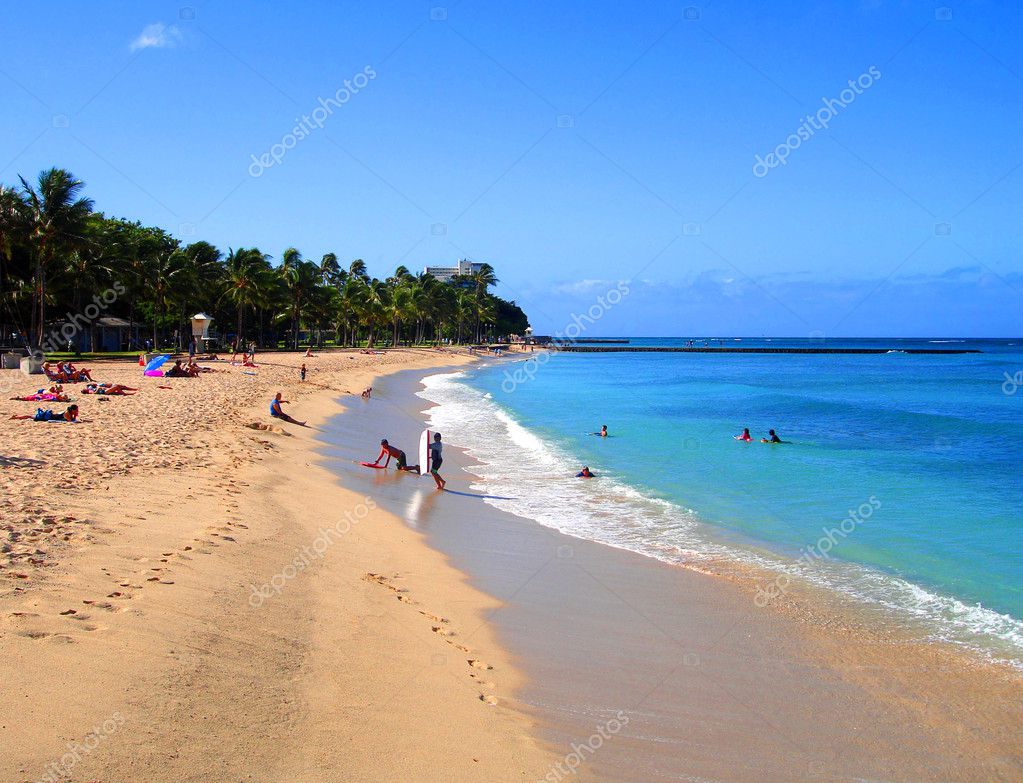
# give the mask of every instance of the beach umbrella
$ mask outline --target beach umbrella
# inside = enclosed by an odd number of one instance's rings
[[[154,358],[147,363],[144,368],[144,373],[148,374],[149,372],[157,370],[170,359],[170,354],[165,355],[161,355]]]

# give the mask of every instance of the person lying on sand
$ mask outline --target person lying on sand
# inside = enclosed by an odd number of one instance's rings
[[[282,399],[282,392],[277,392],[270,406],[270,414],[271,416],[296,425],[305,426],[305,422],[298,421],[282,411],[282,404],[288,404],[288,401]]]
[[[76,422],[79,410],[77,405],[71,405],[62,413],[55,413],[51,410],[38,409],[35,415],[14,415],[10,417],[11,419],[40,421],[47,422],[51,421],[62,422]]]
[[[588,466],[584,466],[580,472],[576,474],[576,477],[591,478],[595,477],[595,474],[591,472]]]
[[[405,452],[397,448],[390,445],[386,439],[381,439],[381,451],[374,463],[371,463],[375,466],[379,465],[379,460],[386,456],[386,460],[383,466],[385,469],[389,464],[391,457],[395,457],[396,465],[397,470],[420,473],[420,465],[408,466]]]
[[[740,441],[750,443],[752,439],[748,428],[744,428],[744,429],[741,435],[735,436],[735,439]]]
[[[13,400],[24,401],[33,401],[70,402],[69,396],[63,393],[60,386],[53,386],[48,393],[40,389],[35,394],[9,398]],[[55,393],[54,389],[58,389]]]
[[[761,438],[760,443],[776,443],[780,444],[785,442],[780,439],[776,433],[774,429],[770,429],[768,438]]]
[[[83,394],[109,395],[120,396],[129,396],[139,390],[137,388],[129,387],[120,384],[100,383],[89,383],[82,390]]]

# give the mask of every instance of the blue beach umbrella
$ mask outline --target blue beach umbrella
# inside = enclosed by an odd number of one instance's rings
[[[148,373],[151,371],[157,370],[170,359],[170,355],[160,355],[150,360],[144,367],[144,373]]]

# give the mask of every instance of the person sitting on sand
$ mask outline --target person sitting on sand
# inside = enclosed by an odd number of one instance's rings
[[[139,390],[137,388],[129,387],[120,384],[102,383],[89,383],[82,390],[83,394],[109,395],[116,396],[129,396]]]
[[[48,380],[55,382],[62,383],[68,382],[68,378],[61,368],[60,366],[55,367],[49,362],[43,362],[42,368]]]
[[[750,443],[752,439],[748,428],[744,428],[744,429],[741,435],[735,436],[735,439],[740,441]]]
[[[401,471],[420,473],[420,465],[412,466],[408,466],[405,452],[397,448],[390,445],[386,439],[382,439],[380,443],[381,447],[381,451],[373,465],[378,467],[380,459],[386,456],[386,460],[383,467],[387,467],[392,457],[396,459],[396,468]]]
[[[770,429],[768,438],[761,438],[761,443],[785,443],[777,435],[774,429]]]
[[[576,477],[589,478],[595,477],[595,474],[591,472],[589,466],[584,466],[580,472],[576,474]]]
[[[254,354],[250,355],[249,353],[243,353],[242,366],[255,368],[257,366],[254,362]]]
[[[305,358],[314,358],[314,354],[312,353],[312,349],[311,344],[307,349],[306,353],[305,354]]]
[[[366,387],[361,394],[362,399],[370,399],[372,392],[372,387]]]
[[[164,374],[165,377],[193,377],[182,365],[181,360],[176,360],[172,368],[168,369]]]
[[[86,369],[81,369],[75,368],[73,364],[69,361],[63,364],[63,368],[64,372],[71,382],[80,382],[84,380],[91,382],[94,380],[91,375],[90,371]]]
[[[51,421],[60,422],[76,422],[79,410],[77,405],[71,405],[62,413],[55,413],[51,410],[38,409],[35,415],[17,415],[11,416],[11,419],[40,421],[47,422]]]
[[[278,391],[270,405],[270,415],[281,420],[301,426],[305,426],[305,422],[299,421],[285,413],[282,408],[282,404],[289,404],[288,401],[282,399],[282,393]]]

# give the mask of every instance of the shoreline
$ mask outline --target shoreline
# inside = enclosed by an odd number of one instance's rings
[[[779,544],[756,538],[752,533],[711,525],[679,502],[657,497],[651,502],[673,506],[675,513],[690,518],[696,527],[688,543],[661,547],[650,541],[628,542],[606,536],[579,537],[691,570],[732,579],[753,594],[758,607],[776,604],[782,609],[796,605],[803,607],[793,614],[810,613],[810,607],[826,605],[832,613],[839,610],[866,634],[872,628],[900,626],[903,642],[943,647],[989,665],[1023,674],[1023,647],[1019,646],[1020,620],[999,609],[955,595],[935,586],[852,561],[832,560],[823,553],[825,543],[834,548],[837,536],[848,535],[841,521],[839,531],[822,526],[817,544],[823,554],[814,554],[812,546],[806,546],[796,554]],[[862,524],[881,503],[872,497],[868,511],[858,510],[859,517],[849,516],[854,525]],[[892,603],[892,595],[904,599],[919,595],[924,609],[908,604]],[[578,535],[547,517],[540,522],[571,537]],[[629,493],[643,495],[641,488],[618,479],[615,484]],[[529,357],[514,355],[502,357],[502,362],[529,362]],[[580,464],[586,461],[580,457],[559,452],[558,457]],[[803,568],[808,564],[823,566],[819,571]]]
[[[508,602],[493,618],[500,639],[520,659],[529,678],[522,707],[546,725],[545,737],[567,752],[571,741],[593,729],[593,718],[627,702],[626,680],[635,683],[636,674],[592,663],[590,654],[601,649],[610,660],[627,647],[637,668],[657,670],[682,648],[655,644],[649,635],[728,639],[708,662],[702,642],[681,652],[692,653],[701,664],[682,668],[688,691],[710,699],[700,723],[730,714],[709,695],[705,676],[750,687],[743,700],[768,714],[786,715],[799,744],[828,748],[844,740],[790,712],[792,702],[834,727],[843,723],[861,745],[845,751],[846,760],[818,758],[813,768],[774,757],[775,773],[799,780],[866,771],[875,761],[873,748],[883,743],[892,751],[870,771],[890,780],[1008,779],[1023,766],[1017,749],[1020,726],[1013,707],[1021,685],[1017,671],[1005,671],[950,645],[910,642],[898,629],[882,628],[847,604],[822,601],[824,594],[795,588],[769,608],[753,608],[754,588],[765,576],[730,568],[704,569],[680,568],[636,553],[569,536],[490,507],[475,513],[488,521],[485,532],[448,506],[438,519],[399,492],[392,500],[415,510],[409,523],[428,532],[428,541],[446,553],[481,589]],[[621,759],[608,749],[596,765],[612,779],[629,780],[627,770],[638,768],[653,745],[639,741]],[[566,575],[550,576],[546,570],[576,568],[585,556],[589,575],[581,580],[599,593],[605,580],[619,597],[641,584],[627,602],[598,600]],[[670,746],[673,716],[693,713],[692,695],[680,694],[646,731]],[[695,774],[716,780],[747,779],[744,773],[723,773],[712,758],[698,760],[692,767],[672,768],[675,774]],[[607,637],[621,639],[627,629],[646,635],[647,645],[607,644]],[[725,758],[737,748],[711,734],[702,742]],[[474,459],[453,456],[445,460],[445,478],[452,461],[471,475]],[[404,376],[425,375],[408,373],[387,380],[403,386],[397,398],[411,397]],[[399,417],[415,417],[430,402],[421,398]],[[741,744],[757,744],[757,731],[749,724]],[[528,578],[545,586],[517,589],[517,578]],[[696,602],[680,608],[665,594]],[[570,550],[571,561],[552,556],[561,547]],[[749,715],[731,714],[731,721],[740,727]],[[608,698],[579,699],[596,689]],[[614,617],[604,624],[593,605]],[[730,759],[741,769],[749,754]],[[634,622],[637,607],[650,616]],[[760,748],[761,760],[771,758],[771,750]],[[757,646],[755,639],[772,639],[771,645]],[[619,746],[633,742],[624,731]],[[389,433],[403,424],[388,422]]]
[[[83,404],[83,424],[60,430],[68,455],[58,470],[44,462],[56,425],[3,421],[24,455],[4,466],[6,510],[28,516],[6,524],[8,536],[44,553],[32,558],[10,549],[2,574],[0,643],[13,675],[0,698],[4,720],[0,777],[16,782],[59,778],[61,774],[108,780],[221,780],[256,776],[273,780],[433,780],[442,768],[450,780],[542,778],[553,758],[531,738],[531,721],[499,705],[503,693],[519,685],[519,677],[479,618],[495,602],[478,591],[402,522],[339,486],[316,452],[315,430],[270,422],[264,408],[273,390],[284,389],[292,415],[322,423],[342,409],[337,397],[398,369],[452,364],[452,356],[429,351],[305,360],[312,371],[304,392],[297,383],[298,354],[285,366],[262,366],[251,381],[235,371],[178,383],[161,399],[154,387],[135,397]],[[209,427],[172,439],[131,419],[154,402],[170,402],[170,429],[197,417]],[[137,372],[97,365],[105,379],[136,380]],[[105,464],[98,443],[122,449],[123,464]],[[477,628],[469,647],[458,640],[462,628]],[[280,587],[257,602],[254,585]],[[188,392],[209,394],[209,410]],[[308,564],[297,566],[304,548]]]

